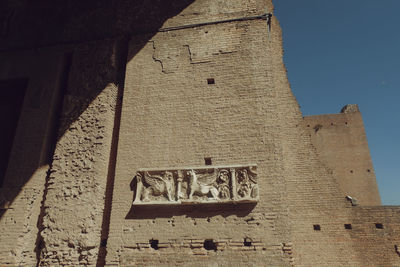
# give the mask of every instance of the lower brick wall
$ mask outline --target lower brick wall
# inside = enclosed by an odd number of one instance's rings
[[[350,203],[347,208],[334,210],[325,210],[325,216],[321,216],[313,220],[306,220],[307,214],[304,214],[304,221],[298,221],[294,227],[294,242],[293,251],[295,266],[369,266],[373,267],[378,266],[386,267],[395,266],[400,266],[400,256],[398,251],[400,240],[400,207],[388,207],[384,206],[376,207],[352,207]],[[315,230],[313,225],[318,225],[320,230]]]
[[[400,255],[398,249],[400,246],[400,206],[382,206],[380,207],[358,207],[352,208],[352,214],[351,221],[353,229],[349,231],[355,253],[363,263],[366,266],[400,266]]]
[[[229,244],[225,242],[217,242],[218,246],[216,250],[207,250],[203,248],[203,241],[184,243],[161,248],[156,250],[150,248],[142,249],[140,251],[125,249],[121,256],[120,266],[197,266],[270,266],[288,266],[288,263],[284,260],[285,256],[282,250],[282,244],[275,245],[271,244],[267,245],[257,244],[251,247],[247,247],[243,246],[243,242],[233,242]],[[267,259],[262,255],[269,255]]]

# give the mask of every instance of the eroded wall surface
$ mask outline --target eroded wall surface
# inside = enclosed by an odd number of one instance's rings
[[[40,227],[40,266],[48,266],[67,264],[96,266],[100,246],[104,206],[114,122],[114,116],[118,92],[118,76],[117,72],[119,61],[117,41],[110,40],[100,43],[86,44],[74,49],[71,67],[60,119],[59,133],[49,177],[46,182],[43,217]]]
[[[37,122],[23,119],[28,126],[22,128],[10,174],[19,182],[20,166],[32,166],[39,171],[32,176],[24,174],[23,183],[7,186],[3,192],[16,192],[15,196],[6,196],[1,211],[0,264],[52,266],[72,265],[101,266],[399,266],[398,207],[354,207],[345,197],[343,184],[350,168],[358,180],[366,178],[366,182],[349,193],[353,195],[374,191],[376,187],[361,119],[358,113],[307,118],[303,118],[289,85],[282,59],[282,43],[279,25],[274,17],[270,26],[264,12],[273,10],[271,1],[252,0],[248,1],[98,1],[77,3],[63,2],[56,6],[44,0],[38,5],[22,0],[3,8],[0,33],[6,40],[0,47],[8,55],[11,50],[22,58],[35,53],[37,46],[45,50],[30,68],[29,77],[34,77],[31,94],[24,106],[26,113],[36,114],[34,109],[25,109],[38,102],[36,93],[45,83],[61,89],[60,113],[54,112],[57,105],[41,106]],[[213,166],[257,166],[258,203],[194,204],[190,205],[132,206],[136,193],[135,175],[139,169],[202,169],[207,160]],[[2,67],[1,78],[12,77],[24,64],[22,60]],[[360,161],[351,166],[340,164],[349,154],[347,149],[358,153]],[[379,204],[379,195],[373,192],[367,197],[358,197],[362,204]],[[42,155],[53,155],[45,160],[37,162],[27,157],[32,152],[22,153],[26,148]],[[57,116],[59,121],[55,142],[49,134]],[[43,102],[51,103],[56,89],[50,90]],[[56,48],[59,54],[46,63],[51,51]],[[30,143],[30,129],[36,129],[34,142]],[[310,128],[303,124],[310,119]],[[344,150],[346,157],[338,157]],[[350,183],[345,188],[356,186]],[[46,65],[48,69],[36,67]]]

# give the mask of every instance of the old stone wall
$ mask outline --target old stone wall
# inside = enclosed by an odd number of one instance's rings
[[[282,151],[282,161],[284,165],[282,172],[282,177],[286,182],[286,190],[283,204],[288,208],[288,222],[290,229],[290,251],[292,258],[292,263],[296,266],[341,266],[346,265],[346,260],[352,256],[351,250],[347,250],[342,244],[334,244],[337,238],[336,234],[330,233],[321,238],[315,236],[314,225],[330,224],[337,220],[347,220],[346,208],[348,204],[340,194],[337,182],[321,162],[303,125],[303,119],[297,103],[290,89],[282,59],[283,53],[282,48],[281,33],[278,27],[274,27],[276,41],[272,49],[275,51],[273,59],[274,71],[272,75],[273,79],[272,83],[276,93],[275,99],[278,103],[276,109],[268,111],[280,118],[276,124],[269,124],[273,127],[279,128]]]
[[[182,266],[191,262],[195,265],[201,262],[205,265],[226,262],[239,266],[246,262],[250,265],[270,264],[276,266],[288,266],[290,258],[282,251],[288,230],[286,220],[286,209],[282,201],[285,184],[284,179],[280,179],[282,166],[280,162],[271,159],[281,159],[281,149],[278,129],[270,127],[270,121],[277,125],[276,116],[268,115],[267,110],[274,110],[278,104],[273,97],[267,97],[276,94],[271,84],[273,66],[268,38],[268,26],[266,20],[259,19],[252,21],[245,21],[198,26],[172,31],[158,33],[150,38],[144,35],[142,43],[137,37],[131,40],[126,75],[110,228],[107,249],[107,265],[158,265],[166,262],[170,265]],[[255,207],[251,205],[205,205],[182,207],[136,208],[131,206],[135,192],[129,187],[138,168],[186,167],[204,165],[205,158],[211,158],[213,166],[257,163],[260,191],[260,201]],[[207,239],[217,244],[215,248],[208,250],[203,246]],[[158,240],[158,249],[151,248],[151,240]],[[245,245],[246,238],[253,241]],[[239,13],[238,18],[247,15]]]
[[[353,229],[349,230],[355,256],[366,266],[400,266],[400,253],[399,249],[400,237],[399,233],[400,229],[400,208],[397,206],[382,206],[378,207],[355,207],[352,211],[351,223]]]
[[[101,236],[107,179],[114,123],[115,108],[117,103],[118,87],[119,54],[117,41],[111,40],[100,43],[91,43],[74,48],[71,67],[60,120],[59,135],[53,158],[50,174],[46,182],[43,216],[40,227],[40,266],[49,266],[67,264],[96,266],[101,240]]]
[[[321,160],[328,168],[338,182],[343,196],[347,195],[357,199],[359,205],[380,205],[381,203],[373,167],[370,155],[361,114],[356,107],[354,111],[337,114],[310,116],[304,117],[304,124],[308,132]]]
[[[296,246],[296,241],[293,242],[292,250],[295,260],[295,266],[386,266],[400,266],[400,262],[398,248],[399,212],[398,207],[349,207],[341,212],[332,213],[332,210],[326,210],[324,216],[315,218],[314,225],[309,225],[308,225],[304,232],[308,231],[307,236],[302,237],[302,246]],[[302,222],[298,219],[296,231],[303,228]],[[312,228],[315,224],[319,226],[319,230]]]
[[[354,196],[364,205],[380,205],[360,113],[356,112],[303,118],[289,85],[284,65],[280,27],[275,17],[269,25],[265,12],[274,10],[270,0],[124,1],[51,2],[44,0],[34,4],[23,0],[2,2],[0,35],[7,40],[0,45],[0,78],[28,77],[29,83],[9,169],[2,191],[0,251],[0,265],[55,266],[69,265],[100,266],[399,266],[399,207],[355,207],[345,198],[346,194]],[[136,172],[142,169],[199,168],[208,167],[257,164],[259,203],[243,203],[168,205],[133,205],[137,183]]]
[[[334,217],[347,222],[347,201],[340,193],[337,182],[321,162],[302,124],[302,117],[288,84],[283,64],[279,26],[274,20],[271,33],[264,20],[255,20],[194,27],[160,33],[143,43],[132,42],[127,70],[115,182],[113,203],[107,259],[109,265],[127,262],[134,264],[160,264],[160,259],[167,259],[171,265],[184,265],[172,248],[184,249],[195,262],[198,247],[207,256],[202,259],[209,264],[217,262],[217,258],[229,258],[230,245],[226,240],[232,239],[235,243],[247,237],[264,236],[260,241],[266,247],[280,247],[280,257],[287,260],[280,263],[276,261],[276,252],[268,250],[249,259],[249,264],[289,265],[309,266],[316,262],[313,255],[318,255],[318,251],[326,251],[325,261],[331,264],[343,265],[352,254],[351,250],[343,253],[346,247],[342,244],[332,245],[337,236],[332,232],[318,244],[309,239],[315,223],[331,223]],[[251,210],[238,206],[233,213],[228,207],[205,211],[194,207],[195,211],[168,209],[138,209],[130,205],[134,198],[132,189],[125,186],[131,183],[137,170],[142,168],[202,165],[206,157],[211,158],[214,165],[242,164],[246,162],[259,164],[260,202]],[[201,244],[210,239],[222,244],[216,251],[207,251]],[[255,228],[249,227],[246,223],[252,217],[259,225]],[[150,246],[152,240],[156,240],[163,245],[157,250]],[[152,254],[143,253],[144,248]]]

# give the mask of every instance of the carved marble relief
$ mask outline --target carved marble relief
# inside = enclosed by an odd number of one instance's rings
[[[247,165],[245,166],[229,166],[184,168],[158,169],[142,169],[137,172],[135,177],[136,181],[135,196],[133,205],[141,205],[164,204],[168,205],[181,204],[223,203],[258,202],[259,195],[258,189],[256,165]]]

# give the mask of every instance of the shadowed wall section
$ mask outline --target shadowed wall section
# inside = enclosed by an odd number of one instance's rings
[[[82,45],[75,49],[61,116],[61,130],[55,150],[49,176],[46,182],[47,186],[44,201],[44,210],[41,228],[40,253],[40,265],[53,265],[62,262],[72,262],[76,264],[95,264],[100,240],[105,191],[110,154],[115,110],[118,90],[118,80],[117,68],[119,59],[116,40],[101,43]],[[83,113],[77,114],[83,106],[87,106]],[[106,80],[108,85],[102,87]]]
[[[25,121],[24,111],[28,105],[37,105],[41,99],[44,114],[36,116],[41,121],[34,126],[41,130],[31,131],[26,122],[22,122],[12,149],[9,170],[1,192],[1,223],[4,234],[0,240],[1,264],[26,264],[55,265],[65,263],[96,265],[102,230],[107,235],[107,218],[103,218],[104,201],[109,170],[110,154],[118,89],[123,83],[125,58],[121,54],[126,54],[120,44],[124,34],[134,35],[138,32],[158,31],[165,19],[178,13],[192,1],[123,1],[57,2],[44,0],[34,3],[22,1],[5,1],[1,3],[0,35],[4,38],[0,50],[4,51],[1,63],[2,79],[29,77],[34,85],[30,85],[21,116],[21,120]],[[58,132],[53,140],[54,129],[45,125],[54,125],[57,101],[41,98],[44,81],[35,82],[45,76],[49,81],[64,82],[65,92],[63,99]],[[57,50],[61,56],[49,65],[47,58],[52,58],[52,50]],[[73,54],[72,65],[64,67],[64,55]],[[32,151],[41,155],[34,158],[27,156],[30,147],[36,147]],[[31,140],[39,140],[50,146],[43,148]],[[54,75],[55,71],[68,75],[65,79]],[[58,89],[55,85],[50,92],[56,94]],[[28,190],[30,183],[35,183],[35,188]],[[21,238],[19,245],[14,241]],[[61,70],[54,64],[61,64]],[[31,71],[25,71],[28,65]],[[52,155],[56,143],[54,158]],[[41,162],[36,165],[36,158]],[[34,192],[32,196],[26,192]],[[89,41],[102,39],[96,42]]]
[[[38,232],[37,224],[44,188],[46,174],[51,163],[51,154],[55,141],[56,116],[62,95],[63,81],[68,70],[66,62],[68,61],[63,51],[55,48],[45,50],[27,51],[0,53],[0,79],[9,81],[24,78],[26,89],[18,122],[16,126],[14,141],[9,155],[8,164],[3,183],[0,189],[0,208],[2,212],[0,216],[0,265],[9,264],[32,266],[36,264],[36,240]],[[6,87],[1,90],[14,90]],[[3,116],[13,116],[10,114],[3,114]],[[9,101],[7,98],[1,101]]]

